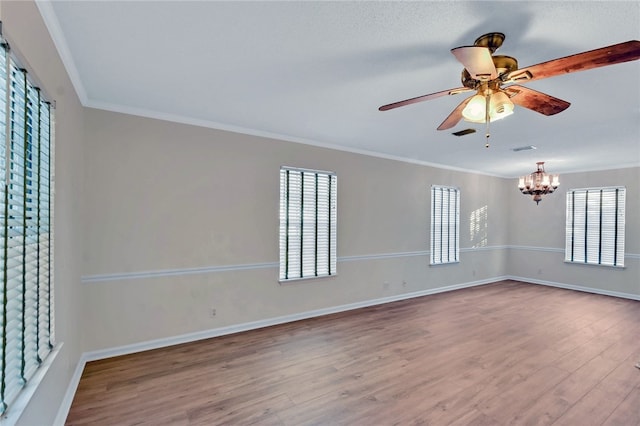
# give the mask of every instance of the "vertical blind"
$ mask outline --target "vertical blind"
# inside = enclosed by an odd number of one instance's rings
[[[431,187],[431,212],[430,263],[432,265],[458,262],[459,258],[459,210],[460,198],[459,189],[454,187],[438,186],[435,185]]]
[[[605,188],[596,188],[574,189],[567,192],[565,261],[570,262],[614,266],[624,266],[625,207],[625,201],[626,191],[624,187],[609,187]]]
[[[50,104],[42,98],[40,90],[31,84],[26,71],[18,67],[9,51],[8,44],[2,43],[0,62],[0,177],[2,181],[0,199],[0,257],[0,274],[2,278],[2,289],[0,293],[0,315],[1,343],[0,363],[1,373],[0,393],[1,403],[0,412],[5,412],[24,386],[33,376],[53,347],[53,302],[52,191],[52,113]]]
[[[336,211],[337,199],[337,178],[335,173],[282,167],[280,171],[280,221],[279,236],[280,256],[279,281],[333,275],[336,271],[336,229],[337,215]]]

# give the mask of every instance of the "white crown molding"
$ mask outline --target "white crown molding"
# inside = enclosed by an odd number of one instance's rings
[[[189,117],[152,110],[96,101],[89,99],[82,102],[85,107],[153,119],[231,132],[265,138],[296,143],[379,158],[435,168],[502,178],[509,178],[508,176],[488,173],[483,171],[467,169],[429,162],[362,149],[353,148],[330,143],[301,138],[290,135],[270,132],[245,127]]]
[[[86,106],[88,102],[87,94],[76,65],[71,54],[68,44],[56,15],[51,0],[34,0],[52,39],[78,97],[83,106]]]
[[[303,144],[391,160],[441,169],[489,176],[506,179],[517,179],[518,175],[498,173],[489,173],[482,171],[451,166],[367,150],[347,147],[325,142],[304,139],[290,135],[273,133],[262,130],[205,120],[165,113],[158,111],[117,104],[103,103],[90,98],[83,83],[76,63],[73,58],[67,41],[54,9],[54,0],[34,0],[60,56],[68,75],[83,106],[98,109],[185,124],[209,128]],[[566,174],[580,173],[640,167],[640,161],[635,160],[622,164],[616,165],[615,169],[609,166],[572,170]]]

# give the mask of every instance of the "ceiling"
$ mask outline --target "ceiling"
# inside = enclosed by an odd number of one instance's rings
[[[146,1],[42,1],[37,4],[84,106],[158,118],[257,135],[511,178],[535,170],[535,161],[544,161],[548,172],[558,173],[640,166],[640,60],[531,82],[526,86],[572,103],[566,111],[548,117],[518,106],[513,115],[490,125],[490,147],[485,149],[485,125],[462,122],[448,131],[435,130],[454,108],[473,92],[439,98],[383,112],[377,111],[380,105],[461,86],[462,66],[449,51],[454,47],[470,45],[482,34],[501,31],[507,38],[496,53],[516,57],[520,68],[564,56],[640,38],[640,2],[545,2],[443,1],[430,2],[316,1],[259,2],[239,1]],[[451,132],[470,127],[478,132],[457,138]],[[513,152],[513,148],[534,145],[536,150]]]

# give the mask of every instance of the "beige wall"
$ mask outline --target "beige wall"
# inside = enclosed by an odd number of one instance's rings
[[[90,109],[87,113],[86,182],[90,190],[86,195],[87,224],[84,257],[85,293],[84,340],[86,350],[95,350],[182,334],[392,296],[497,277],[504,268],[508,213],[502,201],[506,196],[506,180],[440,169],[310,146]],[[277,282],[279,171],[281,165],[336,171],[338,178],[338,277],[302,281],[281,285]],[[485,207],[489,214],[481,229],[490,235],[483,250],[463,251],[460,265],[428,267],[430,184],[454,185],[461,188],[461,248],[480,246],[479,236],[469,234],[471,212]],[[193,275],[184,268],[205,268],[210,271]],[[237,270],[220,272],[215,268],[240,265]],[[488,187],[495,189],[490,195],[474,190]],[[217,310],[216,318],[209,317],[211,307]],[[268,264],[260,269],[249,269],[258,264]]]
[[[81,318],[79,312],[82,303],[80,282],[83,244],[81,233],[83,218],[82,210],[83,176],[83,110],[34,3],[30,2],[1,2],[0,11],[3,33],[8,39],[13,50],[27,60],[22,62],[31,75],[37,79],[42,89],[56,100],[55,120],[55,216],[54,220],[55,234],[55,329],[57,341],[64,344],[20,419],[18,425],[46,425],[51,423],[57,412],[81,354],[80,330]]]
[[[518,192],[515,180],[464,173],[309,146],[91,109],[87,111],[86,182],[88,187],[85,210],[89,219],[84,234],[84,350],[93,351],[306,312],[508,276],[519,277],[543,284],[577,286],[615,294],[638,296],[638,220],[632,212],[637,211],[638,169],[564,175],[560,191],[545,197],[539,206]],[[278,170],[281,165],[336,171],[338,178],[338,277],[283,284],[277,283],[278,237]],[[629,192],[627,210],[627,268],[620,269],[564,264],[564,195],[568,187],[626,185]],[[437,267],[428,267],[429,189],[433,183],[461,187],[461,264]],[[209,314],[213,307],[218,313],[213,319]]]

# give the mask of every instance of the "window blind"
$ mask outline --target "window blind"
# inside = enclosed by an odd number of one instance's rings
[[[295,279],[335,275],[337,260],[336,254],[337,216],[336,210],[337,198],[337,178],[335,173],[282,167],[280,171],[280,260],[279,277],[280,281]]]
[[[565,261],[570,262],[614,266],[624,266],[625,205],[626,189],[622,187],[572,189],[567,192],[566,215],[566,238]]]
[[[43,99],[40,90],[31,83],[25,70],[18,67],[10,54],[7,44],[3,42],[0,57],[0,180],[0,244],[0,275],[2,279],[2,288],[0,292],[0,329],[1,333],[0,364],[1,373],[0,394],[1,401],[0,412],[6,411],[52,350],[54,339],[53,327],[52,222],[52,128],[51,105]]]
[[[459,261],[459,214],[460,196],[459,189],[454,187],[440,186],[435,185],[431,187],[431,215],[430,252],[430,264],[435,265],[439,264],[454,263]]]

